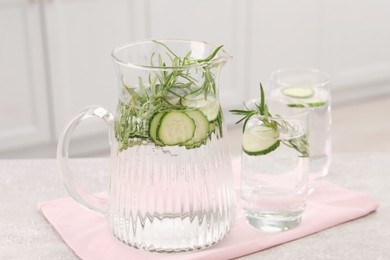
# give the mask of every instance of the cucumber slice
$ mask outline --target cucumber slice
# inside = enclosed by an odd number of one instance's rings
[[[328,103],[315,97],[313,97],[315,93],[313,89],[309,87],[290,87],[282,89],[282,93],[287,96],[299,99],[299,101],[304,102],[308,106],[313,108],[314,107],[319,107],[324,106]],[[303,105],[299,104],[289,104],[290,107],[303,107]]]
[[[157,139],[164,145],[172,146],[175,145],[182,145],[193,138],[196,128],[194,120],[188,116],[185,112],[173,110],[164,114],[160,120],[160,122],[157,128]]]
[[[282,91],[283,94],[291,97],[298,98],[306,98],[311,97],[314,95],[314,91],[312,88],[308,87],[290,87],[286,88],[283,88]]]
[[[205,106],[200,108],[200,109],[204,115],[205,114],[209,122],[211,122],[217,119],[220,109],[220,107],[219,102],[215,100],[215,101],[207,103],[209,104]]]
[[[161,119],[165,114],[165,112],[159,112],[153,115],[151,122],[150,120],[149,129],[149,136],[152,141],[157,145],[161,146],[164,144],[158,140],[157,137],[157,130],[160,123]]]
[[[278,132],[272,128],[261,125],[257,125],[245,130],[243,136],[242,143],[243,151],[247,154],[252,156],[263,155],[267,154],[275,150],[279,146],[280,142],[277,138],[278,136]]]
[[[195,122],[195,126],[196,126],[193,138],[185,143],[186,148],[195,148],[200,146],[205,143],[206,143],[208,134],[210,129],[209,122],[203,113],[198,110],[192,110],[184,112]]]
[[[190,94],[181,99],[181,104],[186,107],[190,108],[199,109],[207,118],[209,122],[213,121],[217,119],[220,108],[220,105],[218,101],[215,97],[211,96],[206,96],[205,98],[204,94],[198,94],[196,95]]]
[[[327,102],[317,99],[312,99],[308,100],[305,100],[305,104],[306,102],[308,106],[312,108],[316,107],[320,107],[328,105],[327,104]]]
[[[211,133],[215,132],[216,128],[216,123],[215,122],[211,122],[209,125],[209,133]]]
[[[307,98],[305,99],[300,99],[300,101],[305,103],[308,106],[312,108],[326,106],[327,104],[327,102],[319,99],[317,98]],[[301,104],[288,104],[289,107],[305,107]]]

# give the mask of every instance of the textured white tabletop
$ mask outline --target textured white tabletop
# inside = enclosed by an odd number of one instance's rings
[[[390,259],[390,154],[379,153],[375,154],[334,154],[329,179],[343,187],[368,193],[379,201],[379,209],[374,213],[360,219],[334,227],[310,236],[247,256],[242,259],[379,259]],[[68,196],[60,180],[55,160],[49,159],[40,160],[0,160],[0,259],[78,259],[46,220],[37,208],[37,202],[51,200]],[[79,169],[76,175],[91,193],[101,190],[108,178],[106,174],[108,167],[108,159],[80,159],[72,162],[73,167]]]

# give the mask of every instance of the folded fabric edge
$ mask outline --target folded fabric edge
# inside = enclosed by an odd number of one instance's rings
[[[366,205],[360,207],[358,211],[352,216],[332,222],[327,223],[325,226],[321,227],[317,226],[313,227],[314,226],[309,227],[304,225],[301,225],[296,228],[286,232],[277,233],[271,240],[264,244],[259,245],[259,242],[253,240],[246,244],[245,252],[238,250],[234,250],[234,254],[228,255],[228,259],[240,257],[258,252],[277,246],[296,240],[316,234],[328,229],[362,218],[363,218],[375,212],[378,208],[379,204],[376,199],[362,192],[357,192],[350,190],[342,189],[348,192],[354,192],[360,200],[364,198],[364,204]],[[218,249],[206,256],[202,256],[201,259],[215,259],[220,253],[223,249]],[[198,259],[197,253],[202,253],[202,251],[198,251],[200,252],[195,252],[194,257],[188,259]],[[237,245],[236,249],[240,249],[241,245]],[[244,219],[246,217],[242,216],[238,218]],[[339,187],[336,185],[330,184],[334,187]],[[286,234],[291,234],[287,236]]]
[[[348,219],[341,221],[340,223],[328,226],[313,232],[314,231],[308,231],[296,236],[294,235],[289,236],[285,236],[286,232],[278,233],[281,235],[273,238],[274,239],[266,244],[264,244],[259,247],[259,243],[255,241],[246,244],[245,252],[241,252],[237,250],[234,254],[229,255],[227,259],[234,259],[240,257],[242,257],[256,253],[275,247],[303,238],[319,233],[325,230],[334,228],[336,227],[358,219],[363,218],[367,216],[376,212],[376,209],[372,209],[363,215],[358,216]],[[208,260],[208,259],[212,260],[219,256],[219,252],[214,252],[207,256],[203,256],[200,258],[195,256],[194,258],[187,258],[190,259],[201,259]],[[302,231],[293,230],[287,231],[288,232],[292,232],[297,233]],[[237,248],[240,249],[241,245],[238,245]],[[279,238],[282,237],[282,239]],[[198,251],[201,252],[203,251]]]
[[[52,229],[59,239],[71,250],[73,254],[79,257],[82,257],[76,252],[77,250],[76,249],[72,247],[71,243],[66,242],[64,236],[61,231],[57,228],[53,221],[53,219],[49,218],[52,216],[46,212],[46,209],[51,206],[54,206],[50,203],[57,202],[59,201],[57,200],[66,200],[69,198],[65,198],[63,199],[53,200],[46,202],[38,202],[37,207],[38,205],[38,210],[40,210],[44,218],[50,225]],[[93,260],[93,256],[89,255],[88,257]]]

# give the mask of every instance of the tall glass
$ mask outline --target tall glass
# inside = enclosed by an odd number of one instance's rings
[[[246,125],[243,133],[242,146],[241,201],[248,223],[256,228],[269,232],[278,231],[284,231],[294,228],[300,223],[306,204],[308,181],[307,169],[308,157],[307,122],[308,109],[304,107],[296,108],[291,108],[287,100],[274,98],[268,98],[266,102],[270,116],[252,116]],[[247,107],[251,108],[260,103],[259,99],[249,101]]]
[[[57,155],[64,182],[69,193],[81,204],[106,216],[109,225],[114,235],[123,242],[134,247],[152,251],[170,252],[196,250],[210,246],[221,240],[227,235],[234,220],[235,210],[235,196],[233,188],[231,165],[227,147],[224,141],[226,134],[218,93],[218,79],[221,68],[231,57],[222,49],[206,42],[173,40],[147,41],[126,44],[114,49],[112,55],[118,76],[119,96],[116,116],[102,107],[93,106],[82,110],[68,125],[60,138]],[[111,167],[108,200],[98,200],[92,195],[85,192],[74,180],[67,163],[70,136],[80,122],[91,117],[101,118],[108,124],[111,144]]]
[[[271,76],[271,82],[272,90],[271,95],[279,97],[285,97],[291,99],[291,107],[299,107],[298,102],[303,102],[310,108],[309,119],[309,141],[310,147],[309,152],[310,156],[309,171],[309,189],[311,193],[319,183],[323,179],[327,176],[330,164],[331,156],[331,106],[330,83],[330,78],[328,74],[315,69],[299,68],[293,68],[289,69],[284,69],[274,72]]]

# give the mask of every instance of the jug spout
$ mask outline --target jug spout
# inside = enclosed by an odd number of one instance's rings
[[[209,66],[211,67],[217,65],[223,65],[227,62],[232,59],[232,56],[224,49],[224,45],[218,45],[220,46],[210,44],[206,42],[193,42],[191,45],[191,52],[197,62],[197,64],[203,67],[204,66]]]
[[[233,56],[224,50],[222,50],[221,54],[220,58],[221,56],[222,62],[221,60],[222,65],[224,65],[229,61],[233,59]]]

